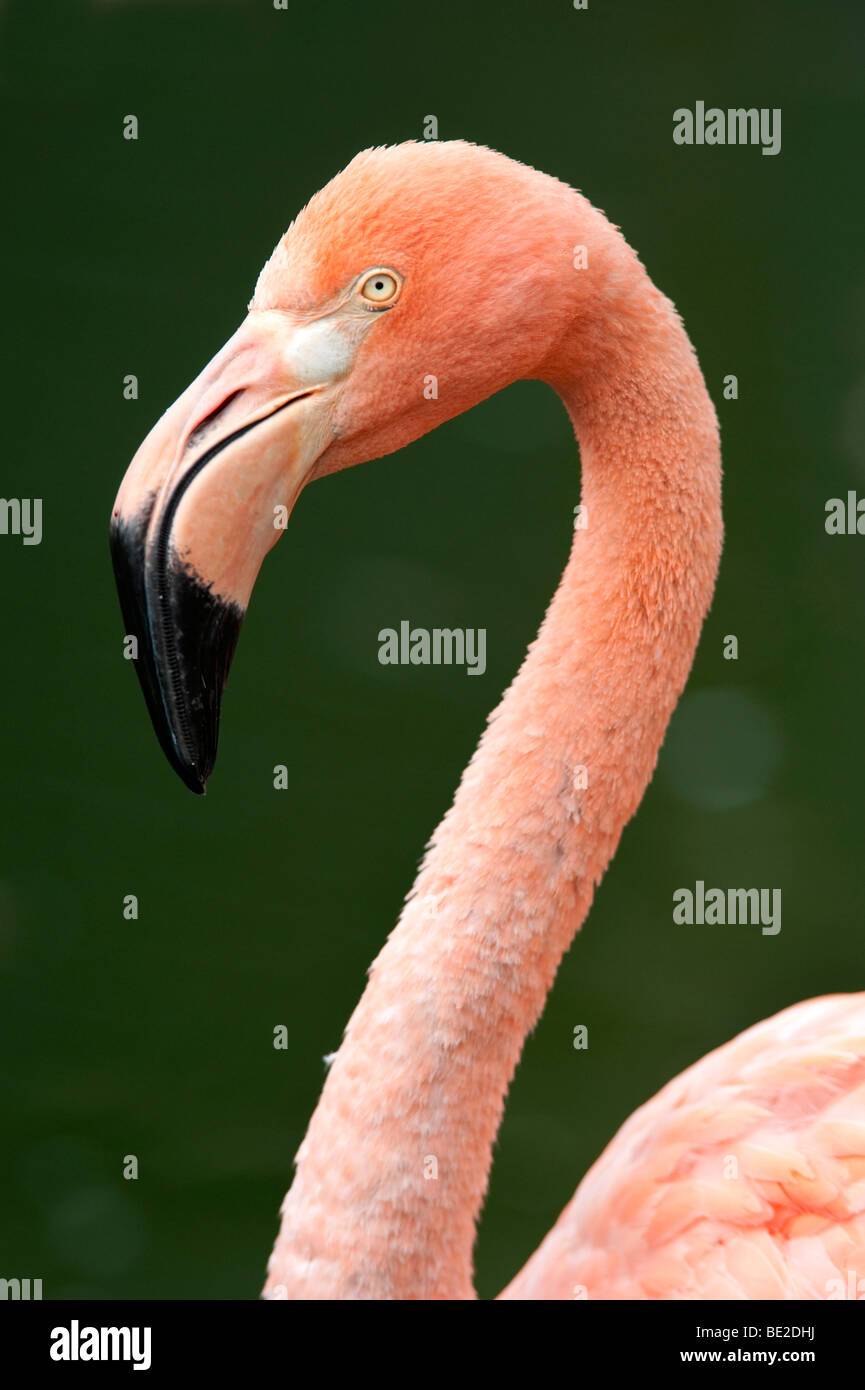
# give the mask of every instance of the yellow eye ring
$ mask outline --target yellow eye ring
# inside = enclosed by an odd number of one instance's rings
[[[366,302],[378,306],[382,306],[392,303],[398,294],[400,287],[400,282],[395,273],[386,269],[376,269],[366,274],[359,287],[359,293]]]

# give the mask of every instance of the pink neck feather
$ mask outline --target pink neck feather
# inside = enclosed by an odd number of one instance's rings
[[[431,846],[398,924],[371,968],[369,983],[346,1031],[301,1149],[269,1269],[268,1296],[295,1298],[472,1298],[472,1247],[504,1101],[525,1040],[539,1016],[563,954],[587,914],[593,893],[653,772],[668,720],[684,686],[714,584],[721,544],[720,465],[716,418],[693,351],[672,305],[657,292],[630,252],[626,271],[607,279],[605,301],[559,342],[540,373],[562,395],[580,443],[586,518],[541,629],[518,675],[495,712]],[[597,213],[607,249],[625,245]]]

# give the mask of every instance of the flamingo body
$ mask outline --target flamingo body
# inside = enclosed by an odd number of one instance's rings
[[[507,1299],[840,1299],[865,1297],[865,994],[808,1000],[760,1023],[696,1063],[633,1114],[588,1173],[556,1225],[501,1297]]]

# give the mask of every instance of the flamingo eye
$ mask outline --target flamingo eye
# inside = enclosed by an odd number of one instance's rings
[[[392,302],[396,297],[400,288],[400,283],[395,273],[382,269],[369,272],[359,287],[359,291],[363,299],[372,304],[382,305]]]

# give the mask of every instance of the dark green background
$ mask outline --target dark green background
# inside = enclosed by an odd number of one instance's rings
[[[621,1121],[675,1073],[749,1024],[812,993],[863,989],[862,710],[865,538],[825,536],[825,500],[862,485],[865,408],[865,276],[862,265],[861,96],[865,25],[858,5],[773,4],[559,3],[309,4],[79,4],[7,2],[1,11],[4,217],[3,495],[44,498],[43,545],[1,537],[3,679],[0,706],[4,825],[0,893],[3,1076],[0,1277],[42,1277],[45,1296],[256,1297],[296,1150],[342,1029],[490,709],[516,669],[565,562],[579,467],[564,411],[546,387],[524,382],[399,454],[311,487],[257,585],[225,704],[220,762],[204,801],[185,792],[160,753],[128,663],[107,554],[107,518],[119,480],[142,436],[242,318],[259,268],[297,208],[362,146],[421,136],[424,115],[437,115],[440,135],[482,141],[581,187],[624,231],[685,317],[722,419],[727,540],[717,597],[657,774],[560,975],[511,1092],[477,1249],[478,1289],[489,1297],[520,1267]],[[488,675],[378,666],[376,632],[399,621],[488,628]],[[783,888],[783,929],[674,927],[671,892],[700,878],[710,885]],[[783,149],[674,147],[672,111],[695,103],[783,108]],[[272,790],[274,763],[289,765],[290,791]],[[140,1180],[122,1181],[122,1156],[139,1155]],[[140,118],[138,143],[120,138],[125,113]],[[140,400],[122,400],[123,375],[139,375]],[[722,660],[724,634],[740,637],[739,662]],[[140,920],[123,921],[125,893],[139,894]],[[589,1052],[571,1047],[576,1023],[590,1026]],[[740,400],[722,401],[722,378],[738,375]],[[271,1046],[277,1023],[288,1027],[288,1051]]]

